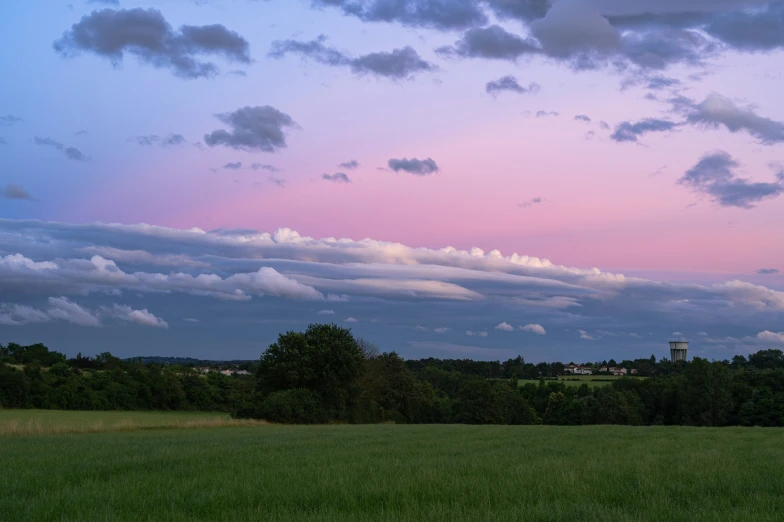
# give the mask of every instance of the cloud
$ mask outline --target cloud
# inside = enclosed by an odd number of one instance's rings
[[[167,329],[169,326],[167,322],[155,316],[146,309],[139,310],[135,310],[128,306],[115,304],[112,308],[106,310],[108,314],[117,319],[122,321],[129,322],[141,325]]]
[[[23,119],[13,115],[9,114],[8,114],[4,116],[0,116],[0,125],[3,125],[10,126],[20,122],[24,120]]]
[[[539,335],[546,335],[546,330],[541,325],[537,324],[529,324],[520,327],[520,330],[525,331]]]
[[[596,340],[593,336],[589,335],[585,330],[579,330],[580,338],[580,339],[587,340],[592,340],[590,341]]]
[[[158,145],[163,148],[185,144],[187,141],[181,134],[170,134],[162,138],[157,135],[140,135],[130,139],[141,146],[147,146]]]
[[[508,32],[497,24],[484,28],[473,28],[467,31],[460,40],[451,46],[446,46],[436,49],[437,53],[446,57],[455,56],[463,58],[477,58],[516,61],[522,56],[536,54],[541,52],[535,41]]]
[[[780,272],[778,269],[772,268],[764,268],[756,270],[756,273],[762,275],[774,275],[779,273]]]
[[[533,36],[537,38],[548,55],[561,58],[571,58],[580,54],[611,54],[620,49],[621,43],[620,33],[590,3],[579,0],[560,0],[553,3],[550,9],[544,17],[533,21],[530,25]]]
[[[322,175],[322,179],[333,182],[338,183],[351,183],[351,181],[345,173],[339,172],[334,174],[326,174],[326,173]]]
[[[320,304],[313,313],[339,299],[343,317],[358,317],[369,309],[377,316],[389,316],[390,342],[404,342],[392,332],[401,325],[423,324],[450,342],[462,337],[467,329],[476,332],[475,326],[498,325],[497,317],[524,316],[532,324],[557,325],[563,331],[597,332],[611,322],[626,327],[625,332],[647,332],[666,323],[671,329],[710,329],[711,323],[741,339],[749,331],[773,330],[784,308],[784,291],[757,284],[733,280],[711,284],[657,281],[598,270],[557,265],[545,259],[494,250],[416,247],[370,239],[309,238],[287,228],[267,233],[248,229],[186,230],[142,224],[78,224],[0,219],[0,294],[5,302],[25,303],[52,295],[103,305],[119,292],[129,292],[145,300],[141,309],[162,310],[187,302],[188,311],[182,316],[251,317],[269,311],[270,335],[276,320],[289,320],[302,312],[301,299]],[[624,335],[624,346],[649,344]],[[549,347],[558,342],[550,335],[536,339]]]
[[[430,158],[428,158],[421,160],[414,158],[403,158],[401,159],[390,159],[388,162],[388,167],[395,172],[403,171],[411,174],[423,176],[439,172],[439,168],[434,160]]]
[[[536,117],[539,118],[554,116],[559,116],[559,113],[554,111],[548,111],[540,110],[536,112]]]
[[[285,129],[299,127],[290,116],[269,105],[252,107],[246,106],[229,113],[218,114],[215,116],[232,130],[228,131],[220,129],[204,136],[205,143],[211,147],[222,145],[239,150],[248,151],[274,152],[287,147]]]
[[[590,123],[591,122],[591,118],[585,115],[576,115],[574,118],[575,121],[582,121],[588,123]]]
[[[49,297],[49,307],[46,312],[53,320],[61,320],[84,326],[97,327],[101,325],[100,319],[94,314],[75,303],[64,297],[55,298]]]
[[[544,201],[543,198],[539,197],[535,197],[530,200],[519,204],[518,205],[519,207],[524,208],[528,208],[536,204],[540,204]]]
[[[357,323],[358,321],[358,320],[352,317],[349,317],[345,319],[344,322],[349,323]]]
[[[753,208],[761,201],[779,196],[784,190],[784,171],[777,174],[777,181],[772,183],[752,182],[745,178],[740,177],[734,172],[740,164],[724,151],[717,151],[703,156],[697,164],[689,170],[679,179],[678,183],[688,187],[697,192],[708,196],[711,200],[724,207],[737,207],[747,209]]]
[[[230,162],[221,167],[224,169],[233,170],[237,170],[242,169],[242,165],[244,165],[240,162]]]
[[[533,82],[526,87],[520,85],[515,77],[511,75],[507,75],[496,80],[488,82],[485,89],[488,94],[496,95],[497,94],[504,91],[511,91],[519,94],[528,93],[534,93],[539,91],[540,87],[537,83]]]
[[[514,331],[514,327],[509,324],[505,322],[503,322],[493,327],[497,330],[506,331]]]
[[[433,331],[437,333],[446,333],[451,330],[449,329],[451,328],[444,327],[440,327],[438,328],[434,328]]]
[[[761,341],[779,343],[784,344],[784,332],[778,332],[778,333],[766,330],[758,333],[756,337]]]
[[[408,26],[447,30],[462,29],[486,23],[487,19],[483,9],[476,0],[359,0],[312,0],[312,5],[320,7],[337,7],[347,15],[354,16],[366,22],[393,22]]]
[[[341,163],[337,166],[344,169],[351,170],[357,169],[360,165],[357,161],[352,159],[352,160],[345,162]]]
[[[679,124],[668,120],[664,120],[652,118],[647,118],[634,123],[626,121],[617,125],[610,138],[617,142],[637,142],[639,137],[650,132],[664,132],[672,130]]]
[[[353,58],[333,48],[328,47],[324,44],[327,36],[321,35],[315,40],[305,42],[294,40],[275,40],[267,56],[278,59],[285,57],[288,54],[298,54],[304,57],[312,59],[324,65],[349,67],[354,73],[359,75],[370,74],[393,79],[407,79],[420,72],[431,72],[437,70],[436,66],[424,60],[412,47],[408,46],[387,52],[375,52]]]
[[[752,52],[764,52],[784,47],[784,4],[777,2],[768,3],[762,8],[751,10],[739,10],[731,12],[721,13],[712,17],[711,21],[705,27],[705,32],[737,50]]]
[[[251,166],[252,171],[253,170],[266,170],[270,172],[278,172],[281,170],[276,167],[272,165],[268,164],[253,163]]]
[[[628,32],[623,35],[622,42],[622,54],[637,66],[646,69],[663,69],[673,64],[682,63],[694,66],[702,66],[705,59],[715,54],[718,48],[713,42],[707,39],[697,31],[691,30],[671,28],[658,28],[652,31],[638,32]],[[657,87],[664,87],[660,83]]]
[[[784,123],[757,115],[752,107],[740,107],[726,97],[713,93],[708,96],[702,103],[696,104],[686,99],[677,99],[675,105],[679,102],[686,111],[688,121],[693,124],[711,127],[718,127],[723,126],[733,133],[743,130],[759,139],[762,144],[769,145],[784,142]]]
[[[66,147],[61,143],[49,138],[41,138],[35,135],[34,139],[34,143],[38,145],[51,147],[63,152],[68,159],[76,161],[91,161],[90,157],[85,155],[77,149],[73,147]]]
[[[8,183],[5,187],[0,186],[0,198],[3,198],[11,200],[33,200],[32,196],[27,192],[25,188],[20,185],[12,183]]]
[[[486,337],[488,336],[488,333],[485,331],[476,332],[468,330],[464,333],[469,336]]]
[[[330,310],[324,309],[317,312],[320,315],[333,315],[336,313],[332,310]]]
[[[218,72],[217,67],[211,62],[199,61],[198,57],[202,55],[219,55],[230,61],[250,64],[249,44],[243,37],[219,24],[200,26],[183,25],[176,32],[159,11],[152,9],[135,8],[127,10],[102,9],[85,16],[64,33],[62,37],[53,43],[54,50],[66,58],[86,51],[108,59],[115,67],[121,64],[126,54],[134,55],[142,62],[157,68],[169,69],[178,77],[189,79],[215,76]]]

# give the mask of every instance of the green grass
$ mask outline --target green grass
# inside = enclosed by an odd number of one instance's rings
[[[568,386],[574,386],[578,387],[585,384],[592,388],[610,385],[612,381],[620,379],[645,379],[646,377],[629,376],[595,375],[569,375],[567,376],[560,376],[557,381]],[[539,379],[518,379],[518,385],[522,387],[527,384],[539,384]],[[556,381],[547,379],[545,382],[556,382]]]
[[[0,438],[0,520],[135,520],[394,521],[540,521],[714,521],[781,520],[784,513],[784,431],[773,429],[699,429],[695,428],[446,426],[340,425],[308,427],[265,425],[253,427],[147,431]]]
[[[0,410],[0,435],[38,435],[64,433],[81,433],[115,431],[124,431],[157,428],[181,428],[243,424],[239,421],[232,421],[227,413],[181,412],[113,412],[37,410]]]

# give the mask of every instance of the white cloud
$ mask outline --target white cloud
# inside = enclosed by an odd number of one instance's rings
[[[677,332],[672,332],[672,334],[671,335],[675,337],[683,337],[683,333],[679,332],[675,331]]]
[[[579,330],[580,338],[580,339],[587,340],[591,340],[591,341],[595,340],[595,338],[587,333],[585,330]]]
[[[756,337],[760,340],[764,342],[771,342],[784,344],[784,332],[778,332],[778,333],[766,330],[758,333]]]
[[[487,337],[488,335],[487,331],[476,332],[468,330],[467,329],[466,334],[466,335],[470,336]]]
[[[445,333],[449,331],[450,329],[451,328],[443,327],[438,327],[440,328],[435,328],[433,331],[437,333]]]
[[[498,330],[505,331],[513,331],[514,327],[509,324],[505,322],[503,322],[494,327],[494,328]]]
[[[352,317],[349,317],[345,319],[344,322],[349,323],[354,323],[358,322],[358,320]]]
[[[698,332],[698,335],[703,337],[707,337],[708,335],[708,333],[706,332]]]
[[[323,309],[319,311],[318,310],[317,314],[322,315],[334,315],[335,313],[335,311],[333,310]]]
[[[546,331],[544,327],[538,324],[528,324],[520,327],[519,326],[520,330],[530,332],[539,335],[546,335]]]
[[[164,328],[168,328],[168,323],[152,314],[147,309],[135,310],[128,306],[115,304],[108,312],[112,317],[120,320],[134,323],[145,326]]]
[[[420,331],[428,331],[428,328],[425,327],[420,325],[417,325],[415,328],[415,330]]]
[[[46,312],[54,319],[62,320],[83,326],[97,327],[101,325],[100,319],[92,313],[75,303],[64,297],[55,298],[51,297],[48,299],[50,308]]]

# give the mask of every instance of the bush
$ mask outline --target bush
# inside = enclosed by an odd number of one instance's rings
[[[320,397],[316,392],[306,389],[292,389],[272,393],[262,401],[258,410],[258,417],[273,422],[289,424],[314,424],[327,422],[329,416],[323,405]]]

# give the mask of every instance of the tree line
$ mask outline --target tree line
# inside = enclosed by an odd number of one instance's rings
[[[581,425],[596,424],[724,426],[784,426],[784,355],[781,350],[762,350],[748,357],[736,356],[730,361],[709,361],[698,357],[689,362],[648,359],[595,363],[634,367],[647,378],[624,377],[601,387],[575,386],[553,379],[564,373],[562,363],[529,364],[521,356],[504,362],[438,359],[404,360],[394,352],[382,353],[374,344],[355,338],[349,330],[335,325],[314,324],[304,332],[284,332],[250,368],[252,375],[231,377],[212,372],[205,374],[187,365],[145,363],[139,360],[124,361],[105,353],[92,358],[78,356],[72,360],[39,344],[25,347],[13,344],[0,348],[0,408],[108,409],[135,410],[143,409],[227,411],[237,418],[256,418],[283,423],[433,423]]]

